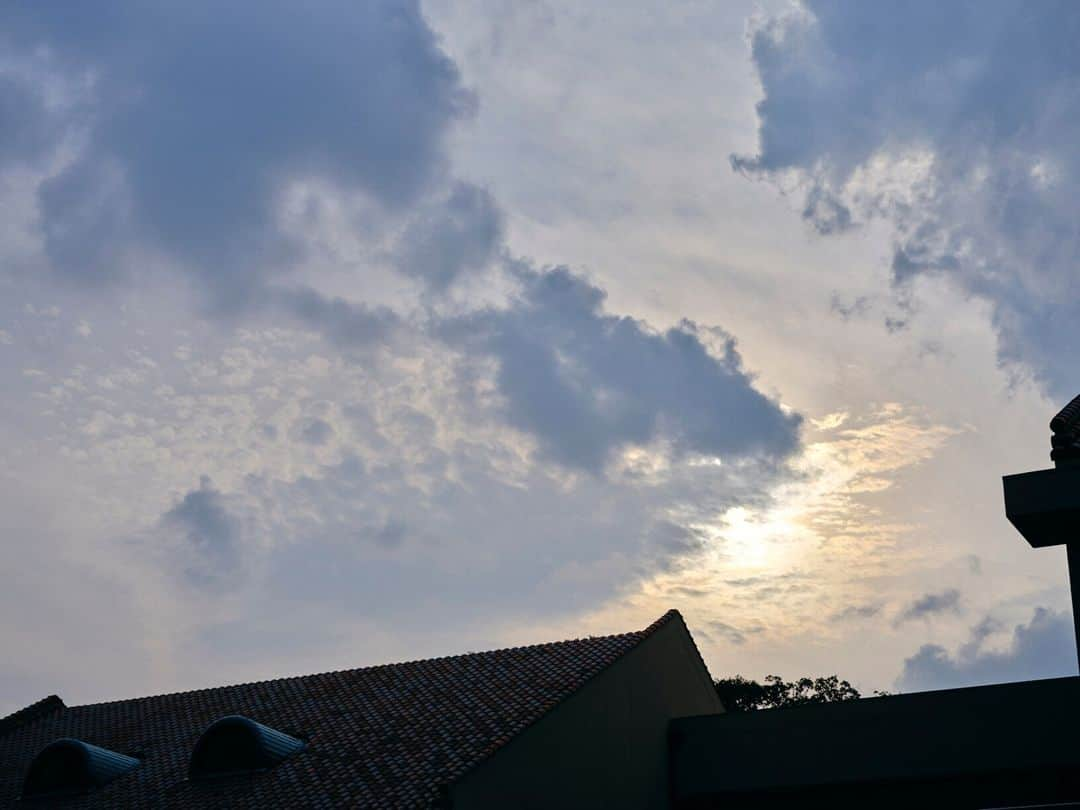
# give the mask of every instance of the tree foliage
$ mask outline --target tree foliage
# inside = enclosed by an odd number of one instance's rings
[[[848,682],[835,675],[815,678],[802,678],[788,682],[775,675],[766,676],[763,683],[737,675],[730,678],[715,680],[715,687],[720,698],[727,711],[736,712],[819,703],[830,703],[861,698],[860,692]]]

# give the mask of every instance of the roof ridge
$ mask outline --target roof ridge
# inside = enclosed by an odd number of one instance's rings
[[[662,626],[675,619],[682,620],[685,626],[685,621],[679,610],[673,608],[668,610],[660,617],[640,632],[646,635],[652,634]]]
[[[63,701],[59,696],[52,694],[26,706],[0,719],[0,737],[35,720],[66,708]]]
[[[303,680],[308,678],[378,670],[404,666],[450,661],[510,652],[525,651],[606,639],[616,639],[638,636],[638,643],[675,617],[682,618],[678,610],[668,610],[664,615],[642,630],[594,636],[585,636],[569,639],[497,648],[486,650],[356,667],[351,667],[314,673],[291,675],[208,687],[151,694],[137,697],[94,702],[71,707],[79,709],[201,693]]]

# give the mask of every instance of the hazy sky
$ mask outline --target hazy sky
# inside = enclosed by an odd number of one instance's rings
[[[1048,418],[1080,389],[1080,157],[1080,7],[1072,3],[566,3],[512,0],[382,0],[363,3],[98,3],[80,10],[11,2],[0,11],[0,541],[0,714],[52,692],[82,702],[641,628],[672,606],[683,612],[713,674],[843,675],[864,689],[909,690],[1076,673],[1063,551],[1029,549],[1003,518],[1000,475],[1048,466]]]

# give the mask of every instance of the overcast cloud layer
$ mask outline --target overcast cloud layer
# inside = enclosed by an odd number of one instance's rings
[[[683,610],[714,673],[842,674],[868,688],[917,688],[1062,673],[1067,597],[1054,552],[1033,556],[1001,521],[997,474],[1040,463],[1048,398],[1071,393],[1069,353],[1048,354],[1074,337],[1069,134],[1075,127],[1069,6],[919,9],[826,5],[780,9],[475,3],[375,3],[105,4],[83,13],[24,3],[0,10],[0,442],[6,450],[0,489],[0,608],[8,617],[0,642],[17,652],[0,673],[0,714],[52,691],[78,702],[642,627],[671,606]],[[1015,51],[1033,57],[1010,71]]]

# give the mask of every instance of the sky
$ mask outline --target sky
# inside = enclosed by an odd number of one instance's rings
[[[1049,466],[1048,419],[1078,391],[1080,163],[1072,146],[1080,136],[1080,8],[1071,3],[645,2],[592,3],[492,0],[208,4],[106,2],[78,11],[17,2],[0,9],[0,607],[0,715],[53,692],[79,703],[638,629],[673,607],[681,610],[714,677],[839,675],[863,690],[907,691],[1077,674],[1064,551],[1030,549],[1003,517],[1000,476]]]

